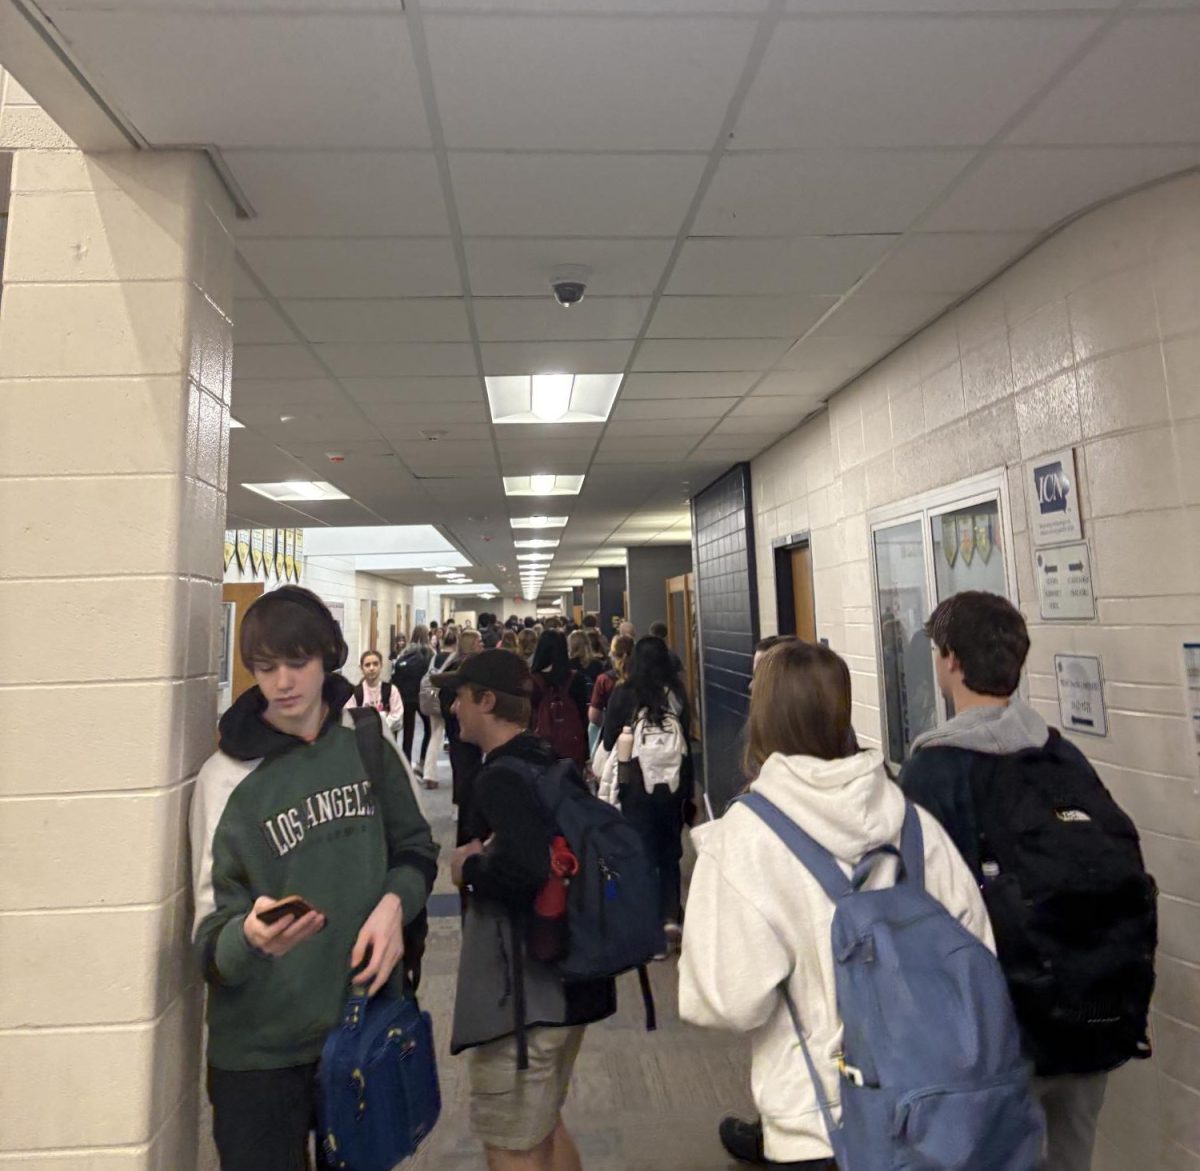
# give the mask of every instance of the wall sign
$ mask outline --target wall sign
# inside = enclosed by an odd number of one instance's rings
[[[1075,620],[1095,618],[1095,601],[1092,581],[1089,550],[1085,541],[1073,544],[1041,549],[1035,554],[1035,573],[1039,597],[1041,617],[1046,620]]]
[[[1040,457],[1027,464],[1026,477],[1027,510],[1034,548],[1082,539],[1074,449],[1067,449],[1060,452]]]
[[[1055,655],[1055,666],[1061,722],[1064,730],[1099,736],[1107,736],[1107,723],[1103,692],[1103,681],[1100,658],[1095,656],[1071,655]]]
[[[1193,642],[1183,644],[1188,704],[1188,710],[1191,720],[1198,755],[1200,755],[1200,643]]]

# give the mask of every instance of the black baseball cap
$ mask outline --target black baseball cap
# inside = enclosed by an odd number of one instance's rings
[[[458,662],[453,671],[431,674],[430,679],[433,687],[457,689],[466,683],[479,688],[526,698],[532,694],[532,679],[528,666],[523,657],[505,649],[489,649],[473,654]]]

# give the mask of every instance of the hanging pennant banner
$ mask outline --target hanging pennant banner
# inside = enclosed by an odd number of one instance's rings
[[[238,529],[237,534],[236,554],[240,570],[244,572],[250,570],[251,560],[251,539],[250,530]]]
[[[227,571],[236,552],[236,532],[233,530],[225,530],[224,535],[224,569]]]
[[[264,578],[269,581],[275,572],[275,530],[267,528],[264,532]]]
[[[295,581],[300,582],[303,571],[303,555],[304,533],[304,529],[297,529],[295,533],[294,547]]]
[[[985,565],[989,562],[993,549],[992,524],[992,518],[990,514],[984,513],[974,516],[974,541],[975,547]]]
[[[294,541],[296,531],[288,528],[285,532],[285,572],[286,580],[291,581],[295,581]]]
[[[285,537],[283,529],[274,529],[274,562],[276,578],[281,581],[285,579],[286,566],[285,557]]]
[[[254,573],[257,575],[262,572],[264,560],[265,530],[256,529],[251,531],[251,556]]]
[[[965,565],[969,566],[972,562],[975,550],[975,535],[973,519],[971,516],[958,516],[957,521],[958,541],[960,554]]]
[[[953,516],[943,516],[941,520],[942,532],[942,550],[950,567],[954,567],[958,554],[958,542],[956,522]]]

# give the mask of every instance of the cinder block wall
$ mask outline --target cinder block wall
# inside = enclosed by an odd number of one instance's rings
[[[1076,220],[992,283],[833,398],[826,413],[789,435],[752,463],[762,632],[776,629],[771,541],[778,536],[811,528],[819,631],[848,661],[853,672],[855,726],[866,741],[880,741],[880,697],[868,542],[869,511],[998,467],[1007,468],[1020,607],[1031,624],[1030,696],[1050,723],[1060,722],[1052,660],[1056,652],[1099,654],[1105,674],[1110,735],[1076,739],[1141,830],[1147,859],[1162,888],[1159,986],[1153,1019],[1155,1059],[1128,1065],[1110,1083],[1095,1171],[1126,1171],[1132,1167],[1200,1170],[1200,769],[1185,700],[1182,643],[1200,640],[1200,177],[1193,173],[1121,199]],[[1079,624],[1041,623],[1024,502],[1022,461],[1070,446],[1077,446],[1083,523],[1092,554],[1099,621]]]

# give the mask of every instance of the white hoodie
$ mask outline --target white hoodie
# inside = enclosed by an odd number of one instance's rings
[[[835,1114],[841,1115],[835,1056],[841,1048],[842,1026],[837,1014],[831,933],[834,905],[808,871],[755,812],[738,804],[695,834],[699,855],[690,886],[680,968],[679,1015],[694,1024],[752,1034],[752,1092],[763,1121],[766,1158],[782,1162],[827,1158],[832,1154],[813,1088],[779,985],[786,980]],[[847,875],[865,852],[884,844],[898,844],[905,811],[904,795],[884,772],[881,753],[872,749],[837,761],[774,754],[765,763],[752,788],[770,800],[840,861]],[[918,809],[924,840],[927,890],[991,949],[994,945],[985,907],[970,872],[938,822]],[[871,877],[868,887],[888,886],[894,879],[894,864],[884,860]]]

